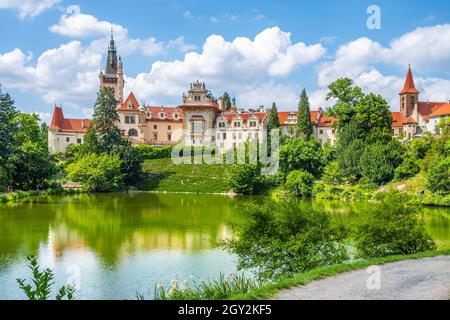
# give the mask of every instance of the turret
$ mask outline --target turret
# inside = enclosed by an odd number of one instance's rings
[[[420,92],[416,89],[410,65],[409,65],[407,74],[403,90],[399,93],[400,97],[400,109],[402,113],[405,117],[411,117],[417,115],[417,111]]]

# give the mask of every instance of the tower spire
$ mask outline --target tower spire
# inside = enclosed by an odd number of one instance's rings
[[[411,65],[409,63],[408,68],[408,70],[404,86],[403,90],[400,93],[400,95],[407,94],[419,94],[419,91],[416,89],[412,73],[411,69]]]

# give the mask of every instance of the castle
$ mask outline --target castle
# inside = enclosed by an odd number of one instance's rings
[[[149,106],[139,103],[132,91],[124,101],[124,68],[122,60],[118,57],[114,39],[112,33],[105,68],[99,75],[99,88],[110,87],[114,89],[116,99],[120,102],[117,108],[120,120],[117,125],[123,135],[134,145],[145,144],[156,146],[171,145],[182,143],[186,145],[215,145],[219,150],[224,151],[241,145],[250,139],[261,140],[268,125],[268,114],[262,106],[256,110],[239,108],[234,104],[230,110],[225,110],[221,98],[216,99],[207,88],[204,82],[197,81],[192,83],[187,93],[182,95],[182,103],[178,106]],[[399,93],[400,97],[400,112],[392,112],[393,123],[392,128],[392,136],[408,139],[420,136],[427,132],[435,134],[441,118],[450,116],[450,102],[419,102],[420,92],[416,89],[411,69],[409,66],[403,90]],[[83,143],[91,121],[87,119],[66,119],[61,107],[55,106],[49,130],[49,149],[51,153],[64,152],[69,145]],[[321,109],[311,112],[311,121],[313,125],[315,139],[322,144],[328,143],[332,145],[336,143],[334,124],[335,118],[326,115]],[[297,122],[297,112],[278,112],[282,136],[294,136]]]

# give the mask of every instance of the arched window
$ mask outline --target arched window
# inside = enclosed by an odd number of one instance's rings
[[[138,133],[136,129],[130,129],[128,133],[128,136],[133,137],[137,137],[138,135]]]

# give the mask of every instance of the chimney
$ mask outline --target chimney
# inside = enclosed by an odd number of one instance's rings
[[[223,97],[220,97],[218,98],[219,110],[223,111]]]
[[[261,105],[259,108],[259,112],[264,113],[265,112],[264,108],[265,110],[264,105]]]

